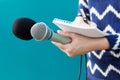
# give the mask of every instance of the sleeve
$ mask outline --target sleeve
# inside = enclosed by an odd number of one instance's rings
[[[110,46],[109,49],[110,50],[115,50],[120,49],[120,33],[115,33],[117,34],[113,34],[106,36],[106,37],[108,41]]]
[[[86,0],[79,0],[78,12],[77,16],[81,16],[80,8],[81,9],[83,9],[85,13],[87,18],[89,19],[90,17],[89,13],[88,4]]]

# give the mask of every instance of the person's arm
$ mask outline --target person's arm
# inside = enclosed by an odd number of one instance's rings
[[[69,56],[75,56],[89,52],[95,50],[109,50],[107,51],[111,50],[115,50],[120,49],[120,33],[112,34],[102,38],[91,38],[76,34],[76,33],[67,32],[59,31],[61,32],[57,32],[60,34],[71,38],[72,40],[72,42],[67,44],[63,44],[54,42],[52,43],[54,44],[67,54]],[[83,4],[83,3],[87,1],[84,0],[79,0],[81,1],[79,7],[78,14],[79,15],[75,18],[74,23],[78,23],[78,24],[83,21],[82,17],[80,15],[81,13],[79,11],[81,8],[84,9],[84,10],[87,15],[87,5]]]
[[[71,56],[71,57],[87,53],[88,52],[95,50],[100,50],[109,49],[109,44],[107,38],[103,37],[104,38],[91,38],[87,37],[74,33],[70,32],[60,31],[58,33],[65,36],[70,37],[72,40],[72,42],[67,44],[63,44],[55,42],[52,43],[54,44],[69,56]]]
[[[73,22],[75,24],[81,24],[79,23],[83,22],[83,17],[82,19],[81,15],[80,9],[83,9],[87,17],[87,19],[90,19],[90,17],[89,13],[87,0],[79,0],[79,5],[78,12],[77,16]],[[106,38],[108,41],[110,46],[109,50],[113,50],[120,49],[120,33],[115,33],[117,34],[113,34],[106,36]]]

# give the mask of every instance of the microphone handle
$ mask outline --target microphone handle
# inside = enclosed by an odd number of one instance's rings
[[[66,44],[66,43],[70,43],[71,41],[71,39],[67,37],[61,35],[53,31],[52,32],[52,36],[50,40],[61,43]]]

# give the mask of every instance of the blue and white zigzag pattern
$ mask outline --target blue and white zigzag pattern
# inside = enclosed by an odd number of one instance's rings
[[[100,14],[95,7],[91,7],[89,11],[90,12],[90,16],[94,15],[100,20],[104,20],[104,17],[108,15],[107,14],[111,12],[112,13],[116,16],[116,18],[120,19],[120,13],[110,4],[109,4],[104,11]],[[95,74],[96,71],[99,71],[104,77],[108,77],[107,76],[111,70],[112,71],[113,71],[119,74],[120,76],[120,70],[116,68],[116,67],[111,64],[107,65],[107,67],[105,71],[99,66],[98,67],[97,63],[94,63],[94,65],[92,69],[92,64],[90,60],[88,60],[87,65],[87,66],[90,70],[92,74]],[[102,60],[104,55],[105,55],[106,51],[104,50],[102,50],[99,54],[94,51],[92,51],[92,53],[98,60]],[[106,28],[102,31],[105,32],[111,32],[112,34],[116,34],[116,31],[112,28],[113,26],[112,27],[109,23],[107,26],[103,26]],[[117,53],[117,55],[114,51],[110,51],[111,56],[113,56],[113,58],[120,58],[120,53]],[[114,45],[113,49],[116,49],[118,46],[120,42],[120,34],[118,34],[118,38],[115,45]],[[79,4],[82,4],[87,10],[88,8],[88,6],[86,2],[84,1],[86,0],[80,0]],[[91,57],[91,53],[88,53],[88,56]],[[88,3],[88,0],[87,1]]]
[[[109,5],[102,14],[98,14],[100,13],[93,7],[90,9],[90,13],[91,15],[94,14],[98,17],[99,20],[101,20],[105,17],[107,13],[111,12],[115,14],[113,15],[116,15],[116,17],[120,18],[120,13],[118,13],[118,11],[111,5]]]
[[[117,54],[113,51],[109,52],[112,53],[110,54],[117,58],[120,58],[120,53]]]
[[[120,34],[117,34],[118,36],[116,43],[113,48],[114,50],[117,49],[117,48],[120,49],[120,47],[118,48],[118,47],[120,44]]]
[[[88,6],[85,1],[84,3],[84,0],[79,0],[79,4],[82,4],[87,10],[88,8]]]
[[[99,54],[94,51],[92,51],[92,53],[96,58],[100,60],[100,58],[101,60],[105,52],[105,50],[103,50],[99,53],[101,54]],[[114,51],[110,51],[110,53],[113,57],[118,58],[120,58],[120,53],[116,54]],[[88,54],[90,55],[92,54]],[[90,57],[91,56],[89,56],[89,57]]]
[[[99,53],[101,54],[98,54],[94,51],[92,51],[92,54],[97,58],[100,60],[104,54],[105,52],[105,50],[103,50]]]
[[[90,69],[92,74],[94,74],[97,69],[102,75],[106,77],[109,73],[109,72],[113,70],[114,71],[119,74],[120,74],[120,70],[119,70],[112,65],[110,63],[108,67],[104,72],[97,64],[94,64],[93,69],[92,66],[90,59],[87,63],[87,67]]]
[[[93,75],[97,69],[105,78],[109,73],[109,72],[113,70],[114,71],[119,74],[120,74],[120,70],[116,68],[116,67],[111,64],[110,64],[106,70],[107,71],[104,71],[96,64],[95,63],[93,69],[90,61],[88,61],[87,66],[90,70]],[[99,59],[99,60],[102,59],[103,56],[105,52],[105,50],[102,50],[99,54],[94,51],[92,51],[92,53],[95,57]],[[110,31],[113,35],[114,34],[116,33],[115,30],[114,31],[110,25],[108,25],[104,30],[104,32]],[[116,54],[115,52],[111,51],[110,53],[113,57],[118,58],[120,58],[120,53]],[[118,40],[120,40],[119,38]],[[117,45],[116,44],[116,46],[117,46]],[[90,56],[90,53],[89,54]]]
[[[116,68],[116,67],[111,64],[110,63],[105,71],[104,71],[99,67],[101,66],[99,66],[95,63],[92,69],[92,66],[90,59],[87,63],[87,66],[90,70],[93,75],[96,71],[96,70],[99,71],[105,78],[109,73],[110,71],[114,71],[120,75],[120,70]],[[112,12],[116,17],[120,19],[120,14],[112,5],[108,5],[106,9],[105,8],[105,12],[104,10],[102,14],[100,14],[93,6],[90,10],[90,15],[95,14],[93,15],[97,15],[95,16],[100,20],[104,19],[105,16],[110,12]],[[92,51],[92,53],[97,59],[101,60],[105,52],[105,50],[103,50],[98,54],[94,51]],[[107,32],[108,31],[112,33],[112,34],[116,34],[116,31],[112,28],[113,27],[108,24],[103,31],[103,32]],[[120,53],[116,54],[115,52],[111,51],[110,54],[115,58],[120,58]],[[117,40],[116,44],[113,49],[114,49],[119,45],[120,41],[120,36],[118,33],[119,36]],[[82,5],[86,8],[88,8],[87,4],[82,0],[81,1]],[[89,57],[91,56],[90,52],[89,55],[88,53]]]
[[[101,59],[105,52],[105,50],[102,50],[99,54],[94,51],[92,51],[92,53],[96,58]],[[116,34],[115,29],[114,31],[110,25],[106,26],[106,28],[102,31],[104,32],[108,32],[108,31],[112,33],[112,34]],[[115,52],[111,51],[110,54],[114,56],[112,57],[119,58],[120,58],[120,53],[116,54]],[[89,56],[90,58],[90,54],[89,52]]]
[[[103,32],[107,33],[105,32],[111,32],[112,34],[116,34],[116,31],[112,28],[113,27],[108,24],[103,31]]]

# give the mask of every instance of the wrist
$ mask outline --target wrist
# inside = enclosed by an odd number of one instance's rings
[[[94,50],[104,50],[109,48],[109,44],[108,40],[104,37],[103,38],[99,38],[94,40],[93,47],[94,45],[93,49],[94,47]]]

